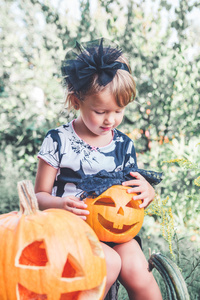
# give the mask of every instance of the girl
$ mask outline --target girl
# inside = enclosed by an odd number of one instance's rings
[[[38,156],[39,160],[35,189],[40,209],[59,208],[72,212],[85,220],[88,214],[87,207],[81,199],[90,194],[99,194],[112,185],[121,183],[125,186],[131,186],[127,192],[139,194],[133,197],[134,201],[141,198],[143,202],[139,207],[147,207],[155,196],[154,188],[150,185],[160,182],[159,174],[138,169],[136,161],[136,156],[133,143],[126,135],[115,129],[122,121],[124,114],[125,108],[135,97],[135,83],[128,63],[121,51],[114,46],[107,45],[104,39],[88,43],[84,46],[77,43],[75,49],[78,53],[72,51],[67,54],[62,64],[62,70],[67,92],[66,103],[69,107],[80,111],[79,117],[71,122],[48,132],[44,140]],[[102,243],[107,265],[107,280],[105,296],[117,277],[127,290],[130,299],[139,300],[161,300],[162,296],[153,275],[148,270],[148,264],[137,240],[133,239],[127,243],[117,244]],[[99,190],[92,183],[99,180]]]

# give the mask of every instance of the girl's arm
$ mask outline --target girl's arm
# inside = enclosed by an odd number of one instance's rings
[[[134,179],[122,183],[123,186],[134,186],[136,187],[132,187],[126,191],[129,193],[135,193],[139,194],[137,196],[133,196],[133,200],[137,200],[140,199],[144,202],[139,206],[140,208],[144,207],[144,208],[148,206],[153,200],[155,196],[155,190],[145,178],[137,172],[131,172],[130,175],[134,177]]]
[[[79,216],[84,219],[86,219],[86,214],[87,216],[89,212],[84,209],[88,206],[82,201],[81,201],[76,197],[72,195],[70,196],[64,197],[60,197],[52,196],[51,194],[54,182],[56,177],[57,171],[57,170],[48,164],[43,160],[39,159],[38,169],[37,172],[35,184],[35,191],[39,206],[40,209],[42,210],[50,208],[57,208],[64,209],[73,213]]]

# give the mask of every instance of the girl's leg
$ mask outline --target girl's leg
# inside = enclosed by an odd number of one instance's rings
[[[114,248],[120,256],[122,265],[121,270],[119,277],[120,281],[126,289],[128,293],[130,300],[162,300],[162,296],[159,288],[154,278],[152,273],[148,271],[148,263],[139,245],[136,240],[132,239],[132,240],[126,243],[116,245]]]
[[[101,243],[105,255],[106,263],[107,274],[106,285],[104,296],[105,297],[113,283],[116,281],[119,275],[121,268],[121,259],[119,255],[114,249],[103,243]]]

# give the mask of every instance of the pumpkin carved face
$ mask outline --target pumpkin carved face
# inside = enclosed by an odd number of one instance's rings
[[[141,199],[136,201],[132,199],[135,194],[128,194],[126,190],[130,187],[125,187],[120,185],[116,185],[111,187],[95,199],[93,198],[86,198],[84,202],[88,205],[87,210],[91,211],[87,217],[86,221],[93,229],[101,241],[121,243],[131,240],[141,229],[144,217],[144,209],[138,207],[142,203]]]
[[[32,214],[26,215],[13,212],[6,214],[0,216],[0,238],[1,242],[0,261],[0,299],[5,300],[27,300],[31,299],[44,300],[85,300],[102,299],[105,285],[106,268],[104,256],[101,244],[91,228],[82,220],[73,214],[63,210],[57,209],[50,209],[42,212],[38,211]]]

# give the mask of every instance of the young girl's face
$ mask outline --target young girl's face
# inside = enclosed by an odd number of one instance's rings
[[[112,130],[119,125],[122,121],[124,115],[124,111],[125,107],[119,107],[116,101],[114,96],[110,92],[109,88],[105,88],[105,89],[97,94],[92,95],[87,97],[84,101],[79,101],[80,115],[82,126],[84,126],[86,131],[88,135],[93,136],[100,136],[105,135],[112,134]]]

